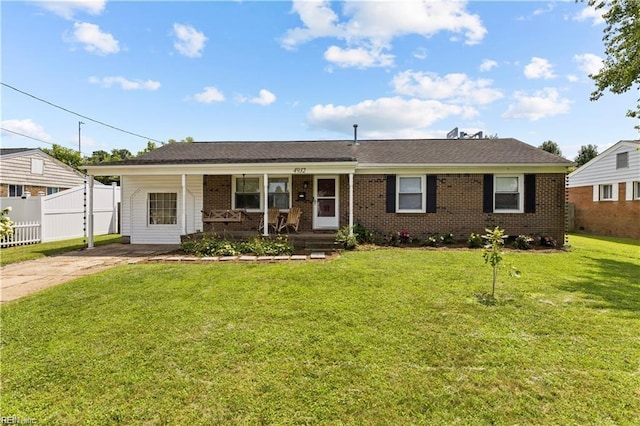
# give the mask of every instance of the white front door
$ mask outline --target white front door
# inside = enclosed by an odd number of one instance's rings
[[[313,229],[338,229],[339,225],[339,176],[315,176],[314,179]]]

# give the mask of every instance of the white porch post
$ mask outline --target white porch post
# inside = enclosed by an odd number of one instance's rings
[[[89,182],[89,187],[88,210],[89,210],[88,217],[88,249],[94,248],[94,202],[93,204],[94,198],[94,178],[93,174],[88,176]]]
[[[117,195],[118,187],[116,182],[112,182],[112,218],[111,225],[109,231],[114,234],[117,233],[118,215]]]
[[[187,194],[186,187],[186,175],[182,173],[181,180],[182,200],[181,207],[182,213],[181,211],[182,229],[182,235],[187,235],[187,220],[186,208],[187,204],[186,199]]]
[[[268,226],[268,174],[264,172],[263,179],[264,198],[263,215],[263,224],[264,226],[263,233],[264,237],[269,235]]]
[[[349,235],[353,235],[353,183],[354,175],[353,173],[349,173],[349,215],[348,217]]]

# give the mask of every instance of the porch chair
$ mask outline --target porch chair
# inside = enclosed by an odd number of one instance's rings
[[[275,232],[278,230],[280,213],[279,209],[275,208],[268,208],[268,221],[267,225]],[[264,230],[264,217],[262,214],[259,230]]]
[[[286,220],[282,220],[278,228],[278,232],[284,229],[289,227],[293,228],[296,233],[298,230],[301,214],[301,209],[298,207],[291,207],[287,216]]]

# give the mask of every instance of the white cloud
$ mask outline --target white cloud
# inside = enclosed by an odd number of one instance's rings
[[[215,102],[224,102],[225,98],[222,92],[220,92],[217,88],[209,86],[204,88],[203,92],[194,95],[193,97],[197,102],[209,104]]]
[[[276,97],[273,93],[266,89],[262,89],[259,93],[259,96],[253,98],[248,101],[252,103],[264,106],[269,105],[275,102],[276,101]]]
[[[415,133],[424,132],[426,128],[438,121],[452,116],[472,117],[478,113],[472,108],[465,106],[448,104],[433,100],[404,99],[399,97],[373,99],[367,100],[354,105],[343,106],[330,104],[326,105],[315,105],[308,114],[307,119],[311,126],[339,132],[351,131],[353,123],[358,123],[364,135],[371,137],[379,137],[384,134],[399,137],[404,130],[405,136],[409,130]]]
[[[335,46],[331,46],[325,52],[324,57],[327,61],[341,67],[356,67],[360,68],[379,67],[390,67],[393,63],[394,56],[389,54],[383,54],[380,49],[376,49],[368,50],[362,47],[350,49],[345,49]]]
[[[474,80],[462,73],[456,73],[448,74],[442,77],[435,73],[415,72],[411,70],[396,74],[392,82],[395,92],[399,94],[426,99],[441,99],[456,103],[485,105],[493,102],[503,97],[502,92],[491,87],[493,82],[489,79],[480,79]]]
[[[83,44],[85,50],[91,53],[95,53],[101,55],[105,55],[120,52],[119,42],[110,34],[101,31],[98,25],[84,22],[78,23],[77,21],[74,25],[74,31],[71,41]]]
[[[598,10],[591,6],[586,6],[576,15],[572,18],[577,21],[586,21],[591,20],[593,26],[601,24],[605,22],[603,15],[608,11],[608,7],[604,7]]]
[[[46,141],[51,141],[52,137],[47,133],[46,133],[42,127],[34,122],[30,119],[11,119],[0,122],[0,127],[11,131]],[[19,136],[9,132],[5,132],[4,135],[14,137],[12,136],[19,137]]]
[[[490,71],[492,69],[498,66],[498,64],[496,61],[488,59],[484,59],[480,66],[479,67],[479,71],[484,72]]]
[[[552,11],[555,9],[555,5],[553,3],[549,3],[546,8],[539,8],[535,10],[534,9],[533,15],[536,16],[551,12]]]
[[[524,75],[529,79],[551,79],[556,77],[553,73],[553,66],[546,59],[537,57],[532,57],[531,62],[525,66],[524,71]]]
[[[324,55],[326,59],[333,58],[342,66],[383,66],[392,66],[393,56],[381,52],[391,50],[391,43],[395,37],[413,34],[429,37],[443,31],[464,35],[466,44],[477,44],[483,39],[487,31],[478,15],[470,14],[465,7],[465,2],[454,2],[446,0],[419,0],[403,2],[400,8],[397,3],[372,1],[368,2],[349,0],[342,4],[342,19],[331,7],[330,2],[322,0],[294,0],[292,11],[300,16],[303,26],[288,30],[280,41],[283,48],[292,49],[316,38],[329,37],[345,41],[345,48],[334,47]],[[354,55],[364,57],[359,60],[353,59]]]
[[[198,31],[193,27],[189,25],[185,25],[175,23],[173,24],[174,36],[178,39],[174,42],[174,46],[178,52],[185,56],[193,58],[202,56],[202,52],[207,38],[203,33]]]
[[[47,10],[59,16],[69,20],[73,19],[76,13],[87,13],[93,15],[101,14],[104,10],[106,5],[106,0],[76,0],[54,1],[46,0],[44,1],[37,1],[35,2],[38,6]]]
[[[423,60],[427,58],[428,57],[427,50],[428,49],[424,48],[420,47],[421,48],[418,48],[414,51],[413,56],[418,59]]]
[[[568,81],[573,83],[579,81],[579,79],[576,75],[570,74],[566,76],[566,77]]]
[[[561,98],[556,88],[546,88],[536,92],[532,97],[523,92],[515,92],[514,95],[516,102],[508,107],[508,110],[501,116],[506,119],[526,119],[532,121],[536,121],[545,117],[568,113],[570,109],[570,105],[571,101],[565,98]]]
[[[578,54],[574,55],[573,60],[578,63],[578,68],[585,73],[593,75],[598,73],[602,68],[604,66],[603,59],[598,56],[594,54],[588,53],[583,54]]]
[[[141,80],[129,80],[120,76],[111,76],[102,78],[94,77],[90,77],[89,82],[93,84],[98,84],[104,87],[109,88],[114,85],[120,85],[121,89],[126,90],[147,90],[154,91],[159,89],[161,85],[159,82],[148,80],[145,81]]]

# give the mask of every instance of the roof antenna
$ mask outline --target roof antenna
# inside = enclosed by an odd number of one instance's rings
[[[357,137],[357,130],[358,124],[353,124],[354,132],[354,145],[358,146],[359,144]]]

